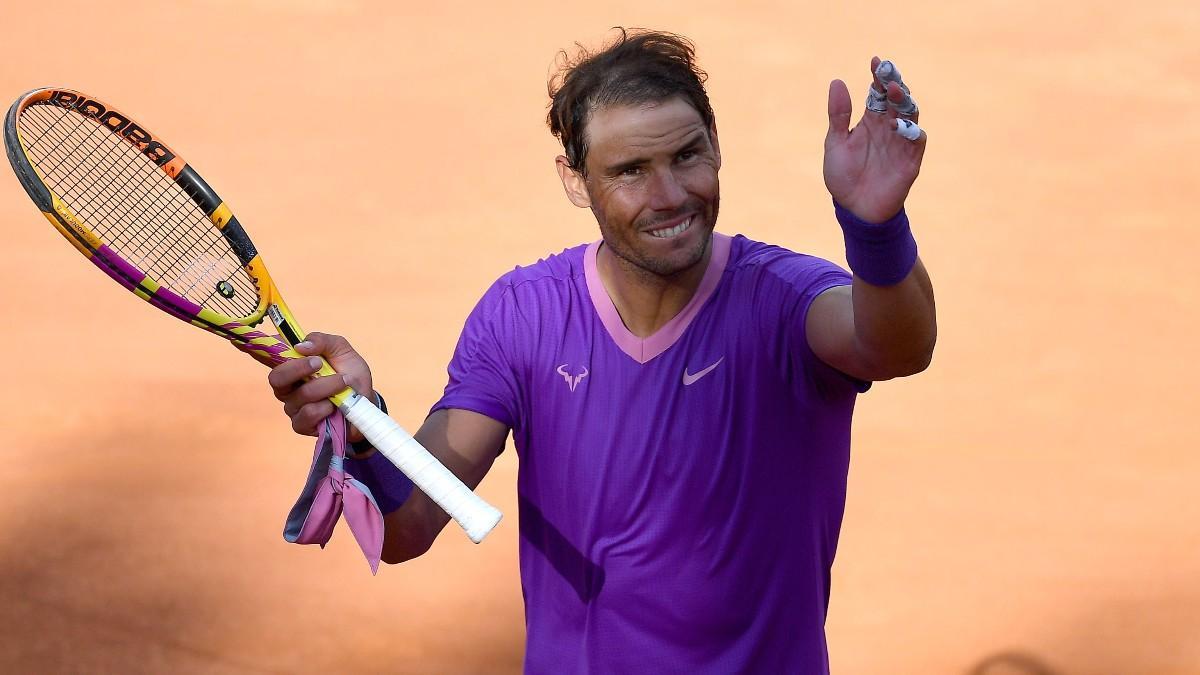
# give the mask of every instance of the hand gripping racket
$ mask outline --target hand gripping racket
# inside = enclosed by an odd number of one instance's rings
[[[59,232],[106,275],[162,311],[224,338],[265,364],[275,365],[301,356],[290,348],[305,337],[282,298],[259,253],[228,206],[182,157],[130,117],[93,97],[72,90],[44,88],[25,93],[11,106],[4,120],[4,139],[8,158],[27,194]],[[497,524],[502,514],[472,492],[408,433],[366,398],[348,387],[330,399],[370,442],[464,528],[471,540],[478,543]],[[268,316],[280,333],[274,336],[254,328]],[[328,376],[336,372],[325,362],[317,376]]]

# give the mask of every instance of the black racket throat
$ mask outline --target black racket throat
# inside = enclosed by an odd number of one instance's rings
[[[304,340],[286,319],[276,304],[272,304],[268,306],[267,313],[273,322],[290,345],[294,345]]]
[[[224,202],[205,180],[188,164],[176,174],[175,180],[204,212],[206,216],[211,217]],[[248,265],[258,254],[252,242],[236,218],[231,216],[228,221],[219,226],[235,254],[243,265]]]

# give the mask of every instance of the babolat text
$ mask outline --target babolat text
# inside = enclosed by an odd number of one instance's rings
[[[102,103],[73,92],[55,90],[51,94],[49,100],[51,104],[64,108],[73,109],[84,115],[95,119],[119,137],[128,141],[159,166],[166,164],[176,157],[164,144],[153,139],[148,132],[117,111],[108,109]]]

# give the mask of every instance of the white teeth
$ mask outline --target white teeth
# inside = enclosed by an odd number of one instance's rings
[[[692,219],[689,218],[676,226],[659,230],[654,230],[650,231],[650,234],[658,238],[668,238],[676,236],[687,230],[690,226]]]

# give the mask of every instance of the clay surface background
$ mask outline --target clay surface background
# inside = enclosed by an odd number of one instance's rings
[[[811,3],[533,3],[505,10],[496,4],[228,0],[172,3],[6,2],[0,98],[49,84],[75,87],[124,108],[178,149],[226,198],[252,235],[306,329],[342,332],[367,356],[398,420],[415,429],[445,383],[445,366],[466,313],[489,283],[506,269],[598,236],[591,214],[568,205],[552,167],[558,148],[544,126],[546,78],[559,48],[603,42],[611,25],[667,28],[695,39],[717,114],[724,157],[721,229],[845,262],[820,171],[827,81],[841,76],[861,101],[873,53],[896,60],[916,94],[931,138],[924,171],[907,205],[938,296],[940,343],[931,369],[917,378],[880,384],[858,402],[849,495],[827,626],[834,673],[1051,673],[1069,675],[1200,673],[1200,466],[1196,191],[1200,98],[1200,10],[1195,2],[1005,2]],[[0,223],[8,255],[0,273],[5,369],[0,405],[0,671],[518,673],[525,637],[516,556],[515,454],[507,450],[480,489],[508,515],[482,546],[449,529],[426,558],[372,576],[345,529],[323,550],[284,544],[279,531],[307,470],[312,442],[292,434],[257,365],[222,342],[147,307],[88,265],[44,222],[6,167],[0,177]]]

